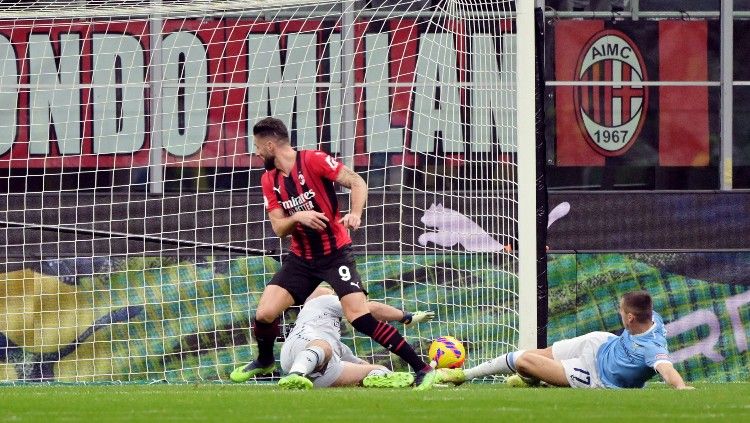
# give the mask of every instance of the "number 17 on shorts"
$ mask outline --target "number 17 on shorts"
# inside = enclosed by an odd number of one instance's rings
[[[591,384],[591,377],[590,372],[584,369],[574,367],[571,375],[571,379],[579,383],[581,387],[589,387]]]

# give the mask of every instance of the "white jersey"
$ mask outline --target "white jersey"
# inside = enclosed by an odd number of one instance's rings
[[[335,295],[322,295],[306,302],[298,315],[294,328],[290,333],[290,336],[303,332],[307,329],[313,329],[319,333],[326,335],[335,341],[340,341],[341,333],[341,321],[344,315],[339,298]]]
[[[361,363],[362,361],[355,356],[348,346],[342,343],[340,330],[343,311],[339,299],[336,295],[324,295],[307,301],[298,316],[294,327],[287,337],[282,347],[280,359],[283,372],[289,372],[298,354],[306,349],[310,342],[316,340],[323,340],[331,346],[333,353],[326,367],[322,371],[308,375],[313,381],[316,387],[324,387],[333,385],[343,371],[342,362]]]

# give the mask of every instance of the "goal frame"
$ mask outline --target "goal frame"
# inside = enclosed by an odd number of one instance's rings
[[[494,222],[489,223],[493,226],[492,230],[488,229],[486,235],[491,235],[487,238],[497,237],[505,229],[511,232],[510,237],[513,237],[512,251],[508,250],[500,251],[495,250],[487,255],[485,251],[477,250],[481,252],[476,255],[481,255],[489,261],[495,260],[498,262],[502,261],[503,265],[511,264],[518,267],[513,269],[501,269],[512,275],[507,279],[502,279],[495,287],[501,294],[494,298],[495,292],[492,293],[487,297],[491,299],[496,298],[498,304],[502,304],[504,312],[508,310],[508,320],[483,321],[481,317],[475,318],[473,314],[471,319],[467,318],[466,320],[454,319],[453,320],[465,323],[469,326],[476,321],[485,324],[492,323],[496,328],[511,329],[507,332],[504,332],[503,336],[497,336],[482,338],[484,343],[494,345],[499,345],[499,347],[492,350],[493,355],[502,350],[510,348],[531,349],[546,346],[546,333],[545,329],[546,325],[547,308],[546,285],[546,223],[547,219],[546,200],[546,189],[544,172],[546,165],[544,158],[545,153],[544,140],[544,133],[543,129],[544,119],[542,103],[544,86],[543,88],[542,61],[543,41],[542,32],[542,16],[538,7],[540,0],[517,0],[515,10],[508,11],[515,19],[515,36],[519,40],[516,54],[508,57],[513,57],[513,62],[512,69],[517,78],[513,87],[515,91],[516,108],[514,112],[506,108],[502,108],[507,112],[507,116],[504,116],[505,121],[510,121],[509,115],[515,114],[517,144],[514,151],[516,159],[515,164],[517,167],[513,169],[513,163],[509,162],[501,162],[505,157],[498,159],[497,168],[511,164],[506,167],[511,169],[509,173],[502,173],[507,171],[507,169],[491,173],[488,179],[502,181],[508,185],[513,187],[506,192],[504,191],[500,194],[493,193],[490,197],[497,202],[503,201],[503,207],[508,207],[516,210],[508,211],[505,209],[489,207],[491,213],[482,215],[486,218],[485,224],[494,218]],[[264,233],[258,235],[263,247],[259,248],[250,248],[246,239],[244,245],[230,234],[226,236],[226,240],[221,239],[221,235],[217,237],[218,241],[214,240],[213,231],[209,242],[200,238],[199,229],[207,229],[207,227],[198,227],[198,219],[197,215],[200,210],[200,202],[197,197],[201,196],[204,199],[212,195],[196,192],[196,199],[193,204],[186,208],[188,214],[192,213],[196,213],[195,222],[190,223],[195,226],[190,228],[184,233],[178,221],[176,228],[170,226],[172,222],[166,222],[165,216],[171,212],[163,211],[160,216],[165,220],[161,223],[165,227],[170,225],[169,229],[163,229],[161,233],[154,234],[153,230],[149,232],[144,223],[143,233],[133,233],[129,232],[129,225],[127,221],[130,216],[131,207],[130,202],[142,204],[144,210],[158,206],[164,207],[164,204],[171,201],[177,204],[176,208],[182,214],[181,200],[172,201],[175,196],[165,191],[165,175],[167,163],[162,153],[162,149],[166,149],[169,144],[161,139],[163,121],[161,117],[166,105],[161,102],[166,94],[158,95],[148,94],[151,96],[145,100],[149,115],[150,125],[145,125],[145,132],[148,134],[150,143],[147,154],[149,156],[148,167],[149,171],[147,180],[144,184],[147,191],[134,194],[129,191],[123,194],[119,192],[116,195],[113,187],[112,193],[111,203],[103,206],[109,206],[112,214],[109,216],[110,224],[107,228],[106,220],[98,220],[94,217],[91,222],[80,220],[76,214],[74,223],[63,219],[63,214],[60,210],[54,211],[49,211],[49,215],[46,215],[47,211],[42,210],[51,204],[45,200],[46,196],[55,197],[55,189],[43,190],[38,203],[34,203],[33,201],[29,204],[30,212],[24,209],[14,209],[6,204],[4,209],[0,209],[0,228],[4,229],[5,236],[8,237],[12,230],[14,234],[23,233],[20,237],[23,241],[23,252],[30,246],[29,250],[34,250],[37,255],[28,258],[24,257],[22,265],[27,262],[42,261],[44,256],[50,249],[49,245],[56,236],[58,244],[69,243],[65,245],[73,245],[72,249],[66,250],[61,247],[57,247],[56,253],[61,257],[78,259],[79,247],[90,242],[90,250],[83,249],[85,255],[89,250],[92,255],[98,255],[92,251],[105,251],[99,247],[108,248],[112,256],[129,254],[129,245],[134,245],[139,243],[144,245],[143,250],[134,250],[137,258],[149,258],[148,254],[156,250],[152,248],[147,248],[146,244],[152,247],[157,244],[163,249],[156,253],[160,259],[165,257],[172,258],[167,250],[174,251],[174,257],[181,257],[184,251],[192,252],[193,256],[197,258],[200,255],[210,256],[215,254],[219,255],[226,254],[229,258],[241,256],[247,257],[252,256],[261,256],[269,259],[278,259],[277,248],[282,245],[276,238],[270,243],[264,239],[268,237],[268,233],[259,226],[263,226],[263,222],[255,229]],[[340,75],[341,82],[340,89],[341,97],[340,101],[342,106],[341,122],[339,134],[340,150],[337,150],[339,158],[346,164],[353,168],[355,161],[355,139],[357,135],[356,121],[360,118],[355,110],[354,106],[357,101],[361,102],[364,101],[355,99],[355,90],[363,85],[367,85],[367,82],[361,83],[357,82],[354,73],[356,64],[355,61],[355,53],[359,47],[355,46],[355,38],[354,31],[349,31],[342,29],[340,32],[340,42],[342,50],[341,56]],[[145,0],[151,6],[141,11],[132,11],[133,20],[137,15],[137,19],[144,23],[149,32],[141,34],[144,38],[148,40],[149,45],[146,59],[148,64],[143,67],[147,76],[142,80],[144,90],[148,90],[152,93],[163,93],[166,86],[170,85],[165,76],[166,68],[163,47],[164,37],[166,32],[163,28],[164,24],[170,19],[169,4],[161,2],[163,0]],[[414,212],[424,211],[429,205],[426,199],[419,204],[413,199],[404,198],[401,202],[392,201],[387,207],[399,206],[412,208],[412,216],[399,216],[405,219],[399,219],[398,224],[411,225],[412,233],[409,235],[404,235],[403,240],[399,238],[396,242],[403,244],[412,243],[398,253],[409,260],[409,252],[416,256],[417,252],[425,251],[425,255],[432,253],[436,256],[442,254],[440,249],[432,246],[421,249],[416,243],[415,230],[424,229],[418,221],[419,217]],[[466,202],[464,196],[465,191],[461,191],[462,188],[458,188],[454,191],[443,193],[435,193],[429,192],[429,188],[425,184],[425,187],[418,187],[424,190],[418,194],[430,199],[442,197],[455,199],[455,203],[464,207],[464,211],[468,210],[472,212],[481,207],[475,207],[473,206],[483,200],[481,192],[473,192],[466,196],[472,199]],[[75,197],[76,205],[82,208],[89,208],[92,210],[91,214],[96,215],[97,200],[95,195],[91,195],[92,199],[84,198],[85,196],[77,191],[73,193],[70,192],[62,193],[62,187],[61,191],[57,193],[57,199],[52,198],[58,202],[57,207],[61,209],[65,207],[64,201]],[[340,16],[343,26],[350,25],[355,21],[355,2],[352,0],[337,0],[341,5],[343,13]],[[316,3],[309,0],[267,0],[269,1],[257,0],[260,2],[274,8],[291,5],[307,5]],[[459,299],[454,300],[452,298],[445,302],[441,299],[430,298],[430,304],[435,304],[441,306],[460,308],[466,306],[469,302],[463,302]],[[450,246],[443,250],[445,256],[450,256],[450,261],[471,250],[464,250],[459,247],[453,248]],[[214,202],[210,213],[214,215],[216,210],[221,210],[222,206],[232,205],[231,197],[228,201],[217,197],[212,199]],[[260,191],[256,185],[255,188],[258,192],[253,194],[254,198],[251,199],[249,194],[247,206],[255,207],[262,211]],[[220,229],[215,232],[231,232],[233,221],[238,215],[230,216],[228,227],[220,227],[212,221],[209,224],[211,230]],[[419,328],[410,334],[416,333],[421,343],[430,338],[426,338],[436,334],[429,332],[419,332]],[[382,254],[376,245],[370,250],[369,246],[365,248],[365,254],[376,256]],[[462,267],[452,263],[449,265],[445,264],[445,269],[452,271],[458,270],[463,271],[470,267]],[[451,324],[451,318],[446,318],[446,324],[439,329],[442,330],[450,330],[457,327]],[[432,289],[437,290],[438,287],[432,280],[427,283],[419,282],[427,289]],[[442,286],[443,280],[436,279],[439,288],[449,292],[455,286],[451,285],[446,287]],[[79,107],[83,108],[82,103],[89,101],[95,101],[84,97],[89,95],[94,96],[88,92],[84,95],[82,91]],[[104,10],[99,10],[92,16],[105,19],[108,18]],[[60,20],[70,19],[69,13],[73,13],[66,10],[61,12]],[[411,189],[416,192],[415,186],[408,186],[404,184],[402,179],[401,183],[402,191],[407,191]],[[25,203],[27,197],[32,198],[35,196],[25,192],[13,198],[23,198]],[[517,228],[512,227],[508,228],[507,220],[517,218],[516,224]],[[29,245],[26,244],[26,233],[39,234],[37,238],[30,237]],[[114,245],[121,244],[126,244],[124,248],[125,254],[119,250],[115,251]],[[485,163],[489,162],[491,166],[495,164],[494,159],[485,159],[490,153],[480,159]],[[115,204],[122,207],[119,211],[126,211],[122,216],[116,215],[115,208]],[[402,285],[401,290],[401,299],[405,302],[409,294],[403,295],[406,292]],[[375,205],[375,223],[378,219],[377,214],[381,212],[380,206]],[[442,263],[438,263],[437,265],[433,265],[433,270],[443,271]],[[7,21],[12,19],[8,17],[8,12],[0,12],[0,16]],[[111,20],[118,20],[122,23],[122,15],[111,15]],[[242,2],[227,0],[225,4],[234,4],[236,8]],[[499,52],[481,57],[492,57],[497,53],[498,61],[502,60]],[[430,82],[438,86],[443,82],[436,78]],[[390,254],[392,250],[388,250],[384,248],[382,252],[383,257]],[[518,335],[518,345],[509,345],[508,343],[515,341],[515,335]],[[9,257],[8,251],[10,248],[6,241],[5,255]],[[30,16],[25,16],[17,18],[20,20],[25,19],[27,23]],[[419,263],[415,266],[422,266],[428,269],[429,264],[423,264]],[[250,81],[241,81],[240,84],[247,83],[246,87],[250,87]],[[444,174],[438,176],[447,178],[456,176]],[[422,298],[413,300],[410,304],[417,304]],[[415,197],[412,193],[403,194],[403,192],[399,195]],[[365,239],[365,245],[370,245],[366,235],[365,237],[359,237]],[[467,284],[460,289],[471,289],[472,287]],[[385,216],[386,205],[382,204],[382,211]],[[46,17],[42,18],[54,21],[56,17]],[[474,121],[469,120],[461,124],[468,126],[468,122],[474,123]],[[94,85],[87,82],[83,82],[79,85]],[[64,157],[55,157],[56,160],[63,161]],[[144,212],[144,220],[149,217],[147,212]],[[107,0],[94,0],[104,4]],[[437,156],[439,147],[435,147],[435,155]],[[132,210],[139,209],[140,205],[135,205]],[[250,121],[250,113],[247,111],[247,120]],[[414,131],[414,128],[408,128],[403,131]],[[85,54],[93,55],[93,53],[85,53],[81,52],[81,57]],[[442,122],[449,122],[451,119],[443,119]],[[479,110],[490,110],[483,106]],[[87,24],[84,19],[81,19],[83,25]],[[508,198],[512,198],[512,201],[505,203]],[[470,108],[465,103],[460,106]],[[406,112],[418,113],[410,109]],[[469,140],[461,140],[468,145]],[[466,152],[471,151],[471,147],[467,147]],[[112,220],[116,220],[117,225],[112,224]],[[248,344],[253,344],[252,340],[248,339]],[[45,14],[50,13],[50,10],[44,10]],[[86,106],[93,107],[90,103],[86,103]],[[227,86],[231,85],[227,77]],[[508,91],[504,91],[503,95],[508,95]],[[402,259],[401,266],[406,267]],[[35,87],[25,87],[25,89],[32,89]],[[314,125],[308,125],[307,128],[312,128]],[[412,244],[415,248],[412,251],[408,251],[412,248]],[[95,23],[95,19],[91,19],[91,23]],[[496,150],[492,150],[491,154],[495,154]],[[498,144],[502,141],[493,140]],[[126,308],[128,312],[133,311],[129,308]],[[246,102],[242,107],[248,107]],[[491,30],[486,32],[495,34]],[[92,90],[92,88],[83,88],[87,90]],[[141,338],[134,337],[134,341]],[[122,13],[131,13],[128,10]],[[22,85],[19,78],[19,87]],[[444,156],[441,159],[448,161]],[[47,171],[44,167],[45,177]],[[465,185],[473,187],[478,185]],[[502,107],[495,106],[498,110]],[[107,170],[106,165],[103,165],[105,170]],[[191,19],[194,15],[188,15]],[[61,73],[60,68],[56,72]],[[118,81],[112,84],[120,84]],[[325,106],[321,106],[321,110],[325,108]],[[507,139],[513,139],[510,135]],[[464,174],[461,178],[467,178]],[[499,176],[500,176],[493,179],[492,176]],[[267,242],[271,246],[267,248]],[[486,340],[494,340],[490,343]],[[52,167],[53,171],[58,168]],[[171,82],[173,88],[175,83]],[[38,213],[39,219],[35,217]],[[162,265],[166,268],[168,264]],[[124,317],[129,319],[130,315]],[[423,114],[428,115],[429,111]],[[460,259],[454,262],[459,263]],[[267,268],[274,268],[272,265]],[[462,278],[464,276],[459,276],[458,279]],[[200,20],[200,15],[196,17]],[[477,32],[482,34],[482,30]],[[529,93],[534,93],[534,95],[529,95]],[[80,133],[84,133],[83,128]],[[53,143],[52,138],[49,143]],[[487,141],[482,138],[482,142]],[[502,142],[507,142],[504,138]],[[402,163],[401,167],[406,167]],[[192,234],[190,230],[195,230]],[[15,239],[19,239],[18,234]],[[258,241],[258,239],[253,239],[253,241]],[[10,267],[6,265],[6,270]],[[222,120],[221,125],[225,124]],[[233,11],[226,16],[231,15]],[[459,64],[457,68],[462,67]],[[333,74],[332,70],[329,76]],[[499,134],[497,139],[501,138]],[[476,201],[474,204],[470,201]],[[249,62],[247,67],[250,68]],[[129,19],[132,15],[128,15]],[[498,88],[498,92],[502,91]],[[517,213],[514,217],[513,213]],[[136,219],[140,219],[139,215]],[[39,239],[38,243],[35,239]],[[20,263],[12,263],[16,265]],[[517,283],[517,287],[513,285]],[[500,151],[499,146],[497,151]],[[33,160],[38,160],[38,157]],[[488,358],[482,355],[483,358]],[[149,320],[152,322],[156,320]],[[216,84],[222,84],[222,82]]]

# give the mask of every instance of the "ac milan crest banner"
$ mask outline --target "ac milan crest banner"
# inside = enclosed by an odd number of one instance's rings
[[[718,134],[718,88],[709,87],[705,82],[718,80],[718,37],[713,29],[717,22],[697,21],[662,21],[614,22],[598,20],[555,21],[550,29],[553,63],[548,67],[547,81],[554,81],[554,129],[555,163],[559,166],[711,166],[711,134]]]

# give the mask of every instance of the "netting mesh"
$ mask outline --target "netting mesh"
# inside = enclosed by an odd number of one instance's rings
[[[103,1],[5,3],[0,15],[0,188],[1,251],[4,265],[0,283],[0,379],[11,381],[70,381],[225,380],[232,367],[256,355],[249,328],[260,294],[279,264],[276,258],[287,249],[267,224],[259,183],[264,163],[253,155],[251,126],[262,117],[275,116],[287,123],[295,147],[323,150],[354,169],[368,181],[369,193],[363,228],[352,234],[360,270],[371,298],[410,310],[433,309],[437,320],[403,332],[419,352],[426,353],[429,342],[439,335],[453,335],[466,343],[470,365],[510,350],[518,341],[516,126],[516,27],[512,2],[487,0],[334,2],[324,1]],[[344,337],[360,357],[399,368],[405,365],[369,339],[348,330]],[[285,325],[294,323],[294,309],[285,314]],[[346,192],[340,192],[340,204],[349,204]]]

